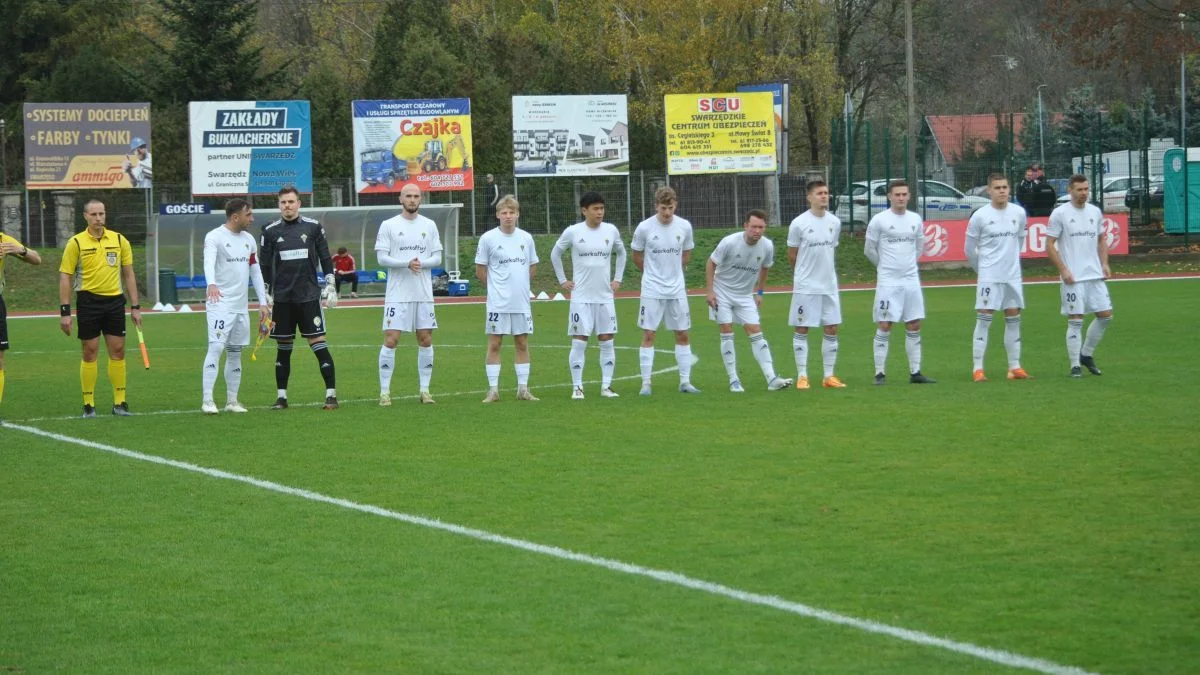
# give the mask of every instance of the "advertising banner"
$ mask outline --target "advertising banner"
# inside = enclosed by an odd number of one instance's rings
[[[313,191],[310,105],[308,101],[224,101],[224,102],[189,102],[191,187],[193,195],[211,195],[276,194],[281,188],[291,186],[303,194]]]
[[[81,188],[126,189],[151,187],[152,179],[150,103],[25,103],[23,107],[26,188],[31,189]]]
[[[946,221],[927,221],[925,225],[925,251],[919,262],[949,262],[966,260],[965,247],[967,220],[948,220]],[[1110,254],[1119,255],[1129,253],[1128,228],[1128,214],[1106,214],[1103,223]],[[1046,258],[1046,236],[1048,217],[1033,217],[1028,219],[1028,228],[1027,237],[1022,247],[1021,258]]]
[[[429,192],[473,189],[473,166],[470,106],[469,98],[452,99],[388,100],[361,100],[352,102],[352,116],[356,189],[358,193],[399,192],[405,183],[412,182]]]
[[[769,173],[777,170],[775,118],[773,94],[768,91],[720,94],[673,94],[665,96],[666,143],[669,175],[724,173]]]
[[[627,97],[623,95],[573,95],[569,96],[516,96],[512,97],[514,174],[524,177],[553,176],[628,175],[629,170],[629,138]]]
[[[788,83],[764,83],[740,85],[736,88],[740,92],[772,92],[775,117],[778,173],[784,173],[788,164],[787,144],[784,135],[789,129],[789,93],[790,87]]]

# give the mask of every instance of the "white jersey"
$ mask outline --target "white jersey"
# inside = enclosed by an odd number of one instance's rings
[[[1077,208],[1069,202],[1056,208],[1052,213],[1049,220],[1047,236],[1056,238],[1056,247],[1063,262],[1076,282],[1103,279],[1104,275],[1098,248],[1098,239],[1104,235],[1103,224],[1104,217],[1100,209],[1092,204],[1086,202],[1083,208]]]
[[[228,313],[248,313],[248,291],[252,266],[257,266],[257,242],[255,237],[248,232],[235,233],[222,225],[208,232],[205,237],[203,257],[205,278],[209,284],[216,284],[222,296],[217,302],[208,304],[209,310],[218,310]],[[261,288],[261,271],[255,286]]]
[[[877,266],[877,286],[920,286],[918,261],[924,250],[924,224],[919,214],[906,210],[902,215],[888,209],[875,215],[869,222],[866,234],[865,253],[868,259]]]
[[[819,218],[811,211],[805,211],[792,221],[788,231],[787,244],[788,248],[798,248],[793,283],[793,292],[816,295],[829,295],[838,293],[838,286],[835,265],[835,249],[839,245],[841,225],[836,215],[828,212]]]
[[[761,269],[774,266],[774,246],[772,241],[764,235],[753,247],[745,242],[744,232],[736,232],[723,238],[709,257],[716,265],[713,282],[713,291],[729,297],[748,296],[753,294],[755,284]]]
[[[580,222],[566,228],[552,250],[551,258],[560,284],[566,281],[561,256],[567,249],[571,249],[572,277],[575,287],[570,300],[576,303],[604,303],[612,301],[614,295],[610,284],[612,280],[621,280],[626,260],[626,252],[617,227],[611,223],[603,222],[593,229],[584,222]],[[612,267],[612,258],[614,251],[617,255],[615,273]]]
[[[532,236],[518,227],[508,235],[497,226],[480,237],[474,264],[487,266],[487,290],[486,307],[488,312],[505,313],[528,313],[530,309],[530,268],[539,262]]]
[[[674,299],[687,294],[681,259],[686,252],[695,248],[692,223],[675,215],[667,225],[661,223],[656,215],[641,222],[635,229],[631,244],[632,251],[644,252],[643,264],[644,268],[641,285],[641,298]]]
[[[380,225],[374,249],[400,263],[400,265],[389,268],[385,303],[408,302],[433,302],[431,268],[439,262],[427,265],[425,261],[440,260],[443,249],[436,223],[428,218],[417,213],[412,220],[400,215],[387,219]],[[422,266],[419,272],[412,272],[407,266],[414,257],[422,260]]]
[[[996,209],[990,204],[980,207],[970,218],[966,233],[965,253],[969,264],[977,270],[979,282],[1019,283],[1022,277],[1020,263],[1020,252],[1027,233],[1026,213],[1022,207],[1010,203],[1003,209]]]

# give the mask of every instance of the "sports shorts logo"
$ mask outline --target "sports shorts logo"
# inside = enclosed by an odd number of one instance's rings
[[[117,252],[111,251],[106,253],[106,261],[109,266],[115,267],[117,263]]]
[[[320,316],[316,316],[314,317],[313,318],[313,322],[315,326],[319,328],[321,326],[322,322],[321,318]]]

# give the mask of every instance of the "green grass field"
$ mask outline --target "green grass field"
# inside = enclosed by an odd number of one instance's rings
[[[1022,360],[1036,380],[1005,381],[1001,327],[992,330],[987,384],[970,383],[971,288],[926,289],[925,372],[941,381],[933,387],[907,385],[902,333],[893,336],[887,387],[872,387],[870,292],[846,292],[838,371],[849,389],[767,392],[749,351],[739,354],[747,394],[728,394],[714,327],[693,297],[696,397],[678,395],[669,338],[660,334],[654,397],[638,397],[636,300],[619,300],[618,399],[569,399],[564,303],[536,303],[532,385],[541,402],[514,402],[510,348],[505,348],[501,403],[484,407],[482,305],[440,306],[432,406],[417,405],[414,341],[401,341],[391,409],[376,406],[379,309],[338,308],[327,316],[343,409],[320,411],[323,388],[312,355],[294,354],[290,410],[274,413],[273,347],[246,361],[242,397],[251,413],[206,417],[197,410],[205,336],[202,314],[146,317],[153,369],[142,371],[135,349],[129,353],[132,418],[78,419],[78,344],[58,331],[55,318],[11,319],[0,454],[0,671],[31,673],[382,673],[999,673],[1024,665],[1046,672],[1194,673],[1200,671],[1200,514],[1196,418],[1200,367],[1193,356],[1200,280],[1112,283],[1117,316],[1096,356],[1104,376],[1069,379],[1055,285],[1028,285]],[[769,295],[763,315],[779,372],[794,376],[785,295]],[[682,576],[650,578],[641,570],[432,526],[442,523]],[[102,368],[96,404],[106,412],[112,397]],[[820,373],[819,344],[813,335],[809,372]],[[910,631],[905,639],[868,630],[883,625]],[[585,378],[600,376],[593,346]]]

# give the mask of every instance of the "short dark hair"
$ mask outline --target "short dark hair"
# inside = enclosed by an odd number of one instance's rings
[[[1085,175],[1081,174],[1073,174],[1068,180],[1068,190],[1069,190],[1079,183],[1086,183],[1090,181]]]
[[[743,223],[748,223],[753,216],[759,218],[765,222],[764,223],[768,221],[769,216],[763,209],[752,209],[748,211],[747,210]]]
[[[1008,177],[1001,173],[992,173],[988,175],[987,183],[990,188],[993,182],[1000,181],[1009,182]]]
[[[230,218],[248,208],[250,205],[245,199],[239,198],[234,198],[227,201],[225,207],[225,212],[227,217]]]
[[[580,198],[579,204],[581,209],[587,208],[590,206],[598,203],[604,205],[605,201],[602,195],[595,191],[590,191],[583,194]]]
[[[904,188],[908,188],[910,187],[906,181],[898,179],[892,181],[888,184],[887,193],[889,194],[895,189],[903,187]]]
[[[827,183],[825,181],[818,179],[814,179],[816,180],[809,181],[806,187],[806,192],[810,194],[820,187],[827,187]]]
[[[349,253],[347,248],[343,246],[344,247],[339,247],[337,250],[337,254],[342,255]]]
[[[84,203],[83,208],[85,215],[90,204],[97,203],[106,208],[106,203],[102,200],[98,198],[94,197],[90,198]]]
[[[282,188],[278,191],[278,196],[283,196],[284,194],[291,193],[295,194],[298,200],[300,198],[301,194],[296,187],[289,185]]]

